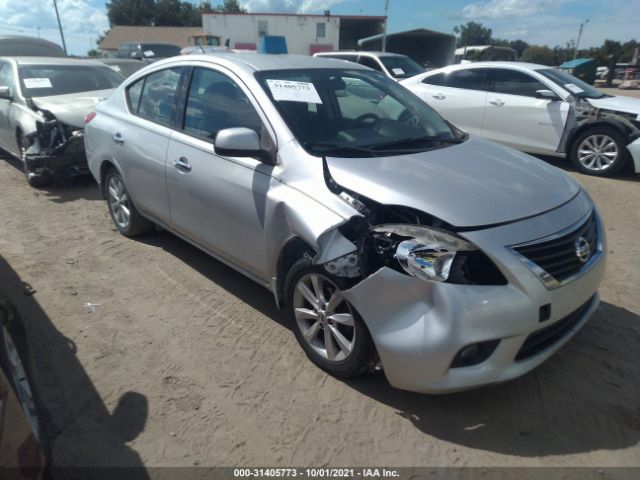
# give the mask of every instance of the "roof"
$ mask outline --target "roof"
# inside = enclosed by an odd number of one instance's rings
[[[385,34],[388,41],[390,38],[399,37],[416,37],[437,36],[441,36],[455,38],[453,34],[444,33],[426,29],[421,28],[419,29],[408,30],[404,31]],[[374,41],[383,39],[384,34],[379,34],[364,38],[358,40],[358,45],[360,45]]]
[[[499,67],[514,68],[524,70],[535,70],[553,68],[544,65],[521,62],[499,61],[480,61],[482,62],[477,62],[458,64],[451,65],[434,70],[429,71],[429,75],[433,72],[446,71],[462,68],[491,67]]]
[[[581,65],[588,63],[595,62],[595,60],[591,58],[579,58],[577,59],[572,60],[564,62],[559,66],[562,68],[575,68]]]
[[[339,54],[350,54],[367,56],[376,57],[405,57],[407,56],[402,54],[391,52],[367,51],[346,50],[342,51],[318,52],[313,55],[316,56],[329,56]]]
[[[40,57],[25,56],[21,57],[0,57],[4,59],[13,59],[20,65],[91,65],[103,67],[104,65],[100,62],[95,60],[64,57]]]
[[[100,49],[105,50],[117,50],[120,45],[124,43],[165,43],[174,44],[183,47],[188,46],[190,37],[196,35],[204,35],[203,27],[167,27],[163,26],[159,27],[151,26],[113,26],[104,38],[99,45]]]
[[[232,64],[247,71],[259,71],[280,70],[325,68],[348,69],[352,70],[357,69],[367,70],[368,68],[358,64],[335,59],[321,58],[302,55],[248,53],[240,54],[220,53],[212,54],[198,54],[174,57],[154,63],[153,65],[160,65],[161,63],[174,63],[177,59],[190,62],[202,61],[215,63]]]
[[[455,49],[455,54],[458,55],[464,54],[466,52],[479,52],[484,51],[488,49],[503,50],[508,50],[513,52],[517,52],[516,50],[510,47],[503,46],[485,45],[473,45],[469,46],[461,47]]]
[[[255,12],[245,13],[235,13],[213,12],[207,12],[202,15],[227,16],[282,16],[293,17],[316,17],[337,18],[344,19],[377,20],[386,20],[387,16],[373,16],[351,15],[336,15],[332,14],[328,15],[320,14],[304,14],[282,13],[270,13],[272,12],[264,13]]]

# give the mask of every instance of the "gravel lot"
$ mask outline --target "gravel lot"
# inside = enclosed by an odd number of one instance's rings
[[[61,181],[46,191],[28,187],[16,161],[0,161],[0,280],[19,305],[32,338],[42,388],[54,427],[54,465],[220,465],[335,466],[356,465],[419,466],[640,466],[640,178],[629,173],[613,179],[590,178],[573,172],[600,206],[609,234],[609,259],[601,306],[591,321],[569,344],[539,369],[515,382],[448,396],[428,396],[393,390],[379,373],[346,383],[326,375],[308,362],[268,291],[164,231],[132,241],[117,234],[95,184],[89,178]],[[22,282],[28,282],[37,292],[26,296]],[[563,160],[548,160],[562,168],[568,168]]]

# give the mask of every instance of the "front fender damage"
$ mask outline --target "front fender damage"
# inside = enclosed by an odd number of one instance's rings
[[[23,158],[26,164],[27,171],[36,172],[51,171],[67,167],[75,169],[86,169],[86,160],[84,148],[84,129],[66,125],[59,121],[51,111],[38,108],[32,100],[27,100],[30,108],[40,114],[40,119],[35,121],[36,130],[25,134],[26,143]]]
[[[557,151],[559,153],[567,153],[569,149],[570,143],[576,131],[591,124],[609,123],[617,127],[628,134],[629,143],[640,137],[640,124],[636,119],[637,115],[631,113],[599,108],[591,104],[587,99],[569,96],[567,100],[570,104],[566,125],[560,142]]]

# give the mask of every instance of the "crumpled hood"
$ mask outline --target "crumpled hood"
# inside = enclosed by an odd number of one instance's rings
[[[589,103],[598,108],[629,113],[640,114],[640,99],[622,96],[614,96],[598,99],[587,99]]]
[[[580,184],[559,169],[526,154],[472,136],[463,143],[431,151],[400,156],[359,158],[326,158],[330,174],[338,184],[382,204],[407,206],[428,213],[456,227],[476,227],[508,222],[539,214],[557,207],[571,200],[581,189]]]
[[[50,111],[58,120],[67,125],[80,128],[84,128],[84,117],[101,101],[109,97],[116,89],[107,89],[103,90],[75,93],[71,94],[32,98],[35,105],[42,109]]]

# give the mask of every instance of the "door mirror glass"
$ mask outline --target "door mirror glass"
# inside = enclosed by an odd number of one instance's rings
[[[535,93],[535,97],[539,99],[544,99],[554,101],[560,100],[560,99],[556,93],[550,90],[546,89],[540,89],[542,90],[537,90]]]
[[[217,134],[214,144],[214,150],[216,154],[224,156],[237,157],[257,157],[266,162],[267,153],[261,148],[260,139],[258,135],[254,130],[244,127],[234,127],[220,130]]]
[[[0,86],[0,99],[3,99],[10,100],[11,98],[10,90],[8,86]]]

